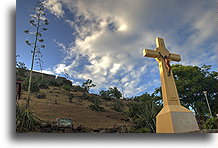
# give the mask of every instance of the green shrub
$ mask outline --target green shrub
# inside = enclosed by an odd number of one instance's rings
[[[109,90],[102,90],[99,92],[100,96],[102,96],[103,99],[108,100],[116,99],[120,99],[122,96],[121,92],[119,91],[117,87],[109,87]]]
[[[72,92],[86,92],[86,90],[80,86],[78,85],[73,85],[72,88]]]
[[[38,92],[40,90],[39,85],[40,85],[41,77],[37,76],[33,76],[32,79],[31,88],[31,92]]]
[[[107,91],[101,90],[99,94],[100,94],[101,97],[105,100],[111,100],[110,93],[108,89]]]
[[[148,128],[142,127],[144,128],[140,128],[134,131],[134,133],[150,133],[152,131]]]
[[[48,82],[49,87],[50,86],[58,87],[65,86],[69,86],[67,87],[71,86],[72,88],[72,82],[71,81],[64,78],[62,78],[58,77],[57,79],[51,78],[50,78],[47,80]]]
[[[48,89],[49,87],[47,83],[44,81],[42,79],[40,83],[39,81],[39,88],[42,89]]]
[[[16,75],[19,75],[23,77],[26,77],[26,73],[28,69],[27,68],[25,64],[26,63],[21,62],[17,62],[16,65]]]
[[[104,107],[94,105],[93,103],[92,105],[90,105],[91,110],[99,112],[104,111],[106,110],[103,108]]]
[[[25,69],[17,68],[16,70],[16,74],[23,77],[26,77],[27,70]]]
[[[37,92],[41,89],[47,89],[49,88],[48,85],[47,81],[42,79],[42,77],[38,75],[33,75],[35,76],[32,76],[31,88],[31,92]],[[28,90],[29,81],[29,77],[27,78],[26,78],[22,84],[22,88],[26,91]]]
[[[68,94],[68,99],[69,103],[72,103],[72,101],[74,97],[74,95],[72,94]]]
[[[24,77],[20,75],[16,74],[16,80],[23,81],[25,81],[25,77]]]
[[[99,112],[101,111],[105,111],[105,109],[99,105],[101,105],[101,100],[97,98],[93,98],[92,101],[92,103],[94,104],[90,105],[91,110]]]
[[[39,99],[45,99],[46,97],[46,95],[42,93],[40,93],[35,96]]]
[[[67,78],[60,78],[58,79],[62,87],[64,85],[72,86],[72,82],[71,81],[66,79]]]
[[[58,81],[55,79],[50,79],[48,80],[48,84],[49,86],[60,87],[61,86],[59,82],[60,81]]]
[[[112,105],[112,109],[118,112],[124,111],[123,110],[124,104],[119,100],[115,100],[113,104]]]
[[[67,91],[70,91],[72,87],[71,85],[65,84],[67,85],[64,85],[61,87]]]
[[[69,99],[70,98],[74,98],[74,94],[68,94]]]
[[[217,129],[217,117],[211,117],[213,118],[208,118],[204,124],[203,123],[203,128],[206,129]]]
[[[123,125],[123,127],[122,125],[118,131],[120,133],[135,133],[135,130],[133,126],[129,126]]]

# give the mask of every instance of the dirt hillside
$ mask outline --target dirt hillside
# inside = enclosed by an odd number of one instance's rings
[[[114,101],[107,101],[102,99],[101,97],[94,94],[90,94],[85,92],[71,92],[67,91],[62,88],[58,87],[50,87],[47,89],[40,89],[40,92],[32,93],[30,103],[31,110],[34,112],[34,115],[44,121],[55,122],[56,118],[65,117],[72,118],[74,126],[78,126],[82,125],[82,126],[95,129],[98,128],[108,128],[119,125],[128,125],[130,124],[125,114],[121,112],[114,111],[111,107]],[[101,101],[101,106],[106,110],[102,112],[99,112],[91,110],[90,106],[92,102],[84,99],[83,96],[91,96],[98,97]],[[22,90],[21,99],[17,101],[21,105],[25,105],[25,100],[27,96],[27,92]],[[72,101],[69,101],[69,94],[73,95]],[[121,100],[125,104],[129,101],[125,100]]]

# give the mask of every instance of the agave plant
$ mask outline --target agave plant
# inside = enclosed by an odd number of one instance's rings
[[[39,124],[36,120],[36,119],[33,114],[30,110],[31,109],[24,107],[20,107],[17,103],[16,108],[16,131],[19,132],[30,132],[37,131],[37,126],[38,128]]]
[[[150,132],[155,133],[156,131],[156,117],[160,110],[161,110],[162,106],[158,104],[157,103],[150,95],[146,94],[134,99],[135,101],[128,104],[129,109],[127,113],[128,113],[128,115],[132,120],[134,124],[135,130],[137,132]]]
[[[140,113],[136,114],[140,120],[144,122],[145,127],[149,128],[151,131],[151,132],[155,133],[156,131],[156,121],[155,119],[157,115],[160,110],[160,107],[158,106],[157,105],[153,100],[146,100],[148,101],[139,104],[140,106],[139,112]]]

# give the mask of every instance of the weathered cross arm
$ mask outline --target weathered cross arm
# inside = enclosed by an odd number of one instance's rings
[[[177,61],[177,62],[181,61],[181,59],[180,55],[176,54],[170,53],[169,58],[173,61]]]
[[[157,51],[156,50],[144,49],[143,52],[143,56],[146,57],[156,58],[160,57],[160,53]],[[169,59],[173,61],[177,61],[177,62],[181,61],[181,59],[180,55],[172,53],[169,54]]]
[[[144,57],[148,57],[155,58],[160,57],[160,55],[157,51],[148,49],[144,49],[143,51],[143,55]]]

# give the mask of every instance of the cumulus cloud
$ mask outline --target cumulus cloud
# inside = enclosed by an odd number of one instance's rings
[[[58,18],[59,18],[63,17],[64,13],[64,11],[62,9],[62,3],[58,0],[46,0],[43,2],[46,8],[53,14]]]
[[[97,84],[96,91],[105,87],[112,86],[116,86],[123,87],[124,93],[128,96],[132,96],[159,86],[160,84],[158,68],[156,60],[142,57],[142,49],[146,48],[155,49],[155,37],[163,37],[166,43],[166,47],[172,52],[181,54],[182,58],[182,64],[189,64],[200,65],[204,63],[210,64],[215,58],[217,61],[216,52],[216,40],[212,41],[216,35],[216,28],[217,24],[216,19],[216,10],[212,0],[206,1],[194,1],[188,2],[176,0],[157,1],[147,0],[121,0],[117,1],[113,0],[104,0],[100,1],[96,0],[46,0],[48,10],[59,18],[63,17],[64,13],[62,6],[69,10],[73,18],[62,19],[72,27],[72,34],[75,38],[67,49],[62,43],[57,43],[63,50],[67,54],[62,63],[55,66],[55,73],[63,73],[66,68],[72,77],[79,80],[91,79]],[[208,40],[212,40],[211,44],[206,44]],[[213,58],[207,58],[205,57],[213,56]]]

